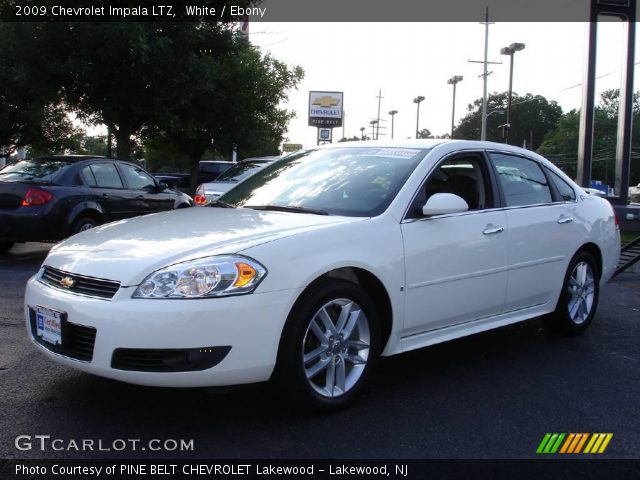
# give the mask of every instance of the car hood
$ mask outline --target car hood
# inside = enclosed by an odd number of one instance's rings
[[[76,235],[54,247],[45,261],[45,265],[76,274],[118,281],[124,286],[138,285],[147,275],[156,270],[175,263],[213,255],[238,253],[245,249],[302,232],[329,227],[333,225],[364,220],[356,217],[325,216],[309,214],[206,207],[182,209],[143,216],[104,225]]]

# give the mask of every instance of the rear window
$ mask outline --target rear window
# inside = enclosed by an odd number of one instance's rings
[[[268,164],[264,162],[243,162],[235,165],[231,168],[227,170],[218,177],[217,181],[225,181],[238,182],[246,178]]]
[[[34,160],[26,160],[7,166],[0,171],[0,181],[32,181],[48,183],[53,182],[67,169],[72,165],[72,162],[57,160]]]

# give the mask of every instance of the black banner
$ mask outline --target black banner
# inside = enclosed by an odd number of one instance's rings
[[[591,0],[546,0],[524,1],[488,0],[396,0],[392,2],[384,0],[277,0],[161,0],[2,0],[0,4],[0,18],[4,21],[36,22],[49,21],[145,21],[162,22],[185,21],[203,21],[226,22],[247,20],[254,22],[400,22],[484,21],[485,7],[489,7],[491,22],[550,22],[589,21]],[[625,6],[630,0],[596,0],[614,10]]]
[[[135,460],[47,460],[0,460],[0,476],[1,480],[30,479],[139,479],[143,478],[190,479],[233,478],[264,479],[291,479],[308,478],[313,479],[378,478],[401,479],[443,479],[456,478],[489,480],[506,478],[519,480],[528,479],[614,479],[618,480],[637,479],[640,472],[640,460],[551,459],[529,460],[303,460],[164,460],[143,461]]]

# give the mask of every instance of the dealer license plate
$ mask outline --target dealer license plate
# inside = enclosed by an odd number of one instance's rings
[[[36,307],[36,317],[37,335],[53,345],[62,345],[62,319],[63,313],[43,307]]]

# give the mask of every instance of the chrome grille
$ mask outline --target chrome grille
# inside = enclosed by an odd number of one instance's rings
[[[115,281],[83,276],[66,272],[47,266],[45,266],[41,276],[40,281],[55,288],[65,291],[77,294],[104,299],[111,299],[119,289],[120,283]]]

